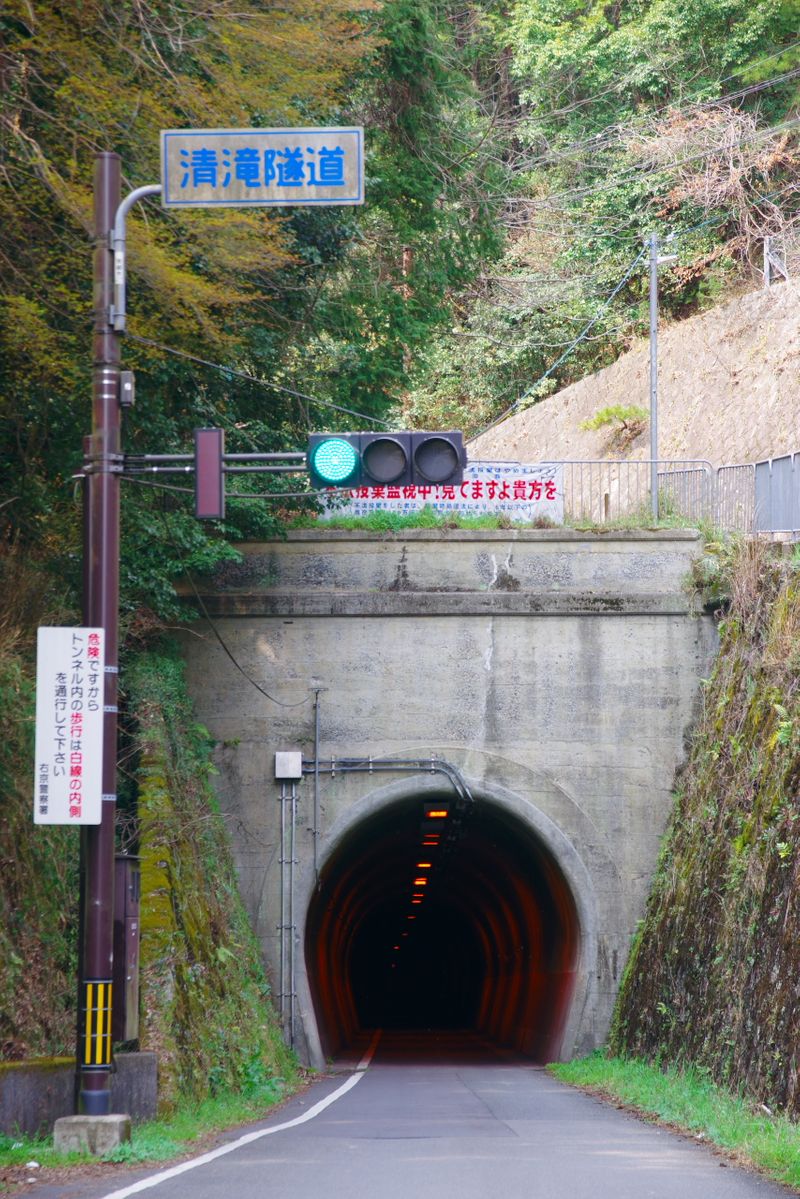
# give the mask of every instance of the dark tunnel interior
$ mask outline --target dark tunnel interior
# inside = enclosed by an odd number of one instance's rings
[[[324,1053],[333,1056],[370,1029],[432,1031],[469,1030],[494,1043],[541,1062],[557,1058],[574,982],[580,935],[574,898],[556,861],[531,830],[506,810],[480,800],[461,811],[445,791],[438,798],[427,791],[423,797],[401,801],[361,821],[326,863],[307,917],[306,960]]]

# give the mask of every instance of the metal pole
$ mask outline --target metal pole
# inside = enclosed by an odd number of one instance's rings
[[[320,742],[320,688],[315,689],[314,723],[314,789],[313,812],[313,863],[315,884],[319,882],[318,859],[318,849],[320,814],[319,748]]]
[[[113,302],[109,304],[110,319],[115,331],[124,332],[126,328],[126,219],[128,211],[138,200],[150,195],[159,194],[162,190],[160,184],[142,186],[128,194],[123,202],[117,204],[108,228],[111,232],[111,248],[113,252],[114,277]]]
[[[93,414],[89,457],[91,466],[84,489],[85,550],[89,558],[85,565],[84,620],[87,625],[104,628],[106,644],[102,778],[103,798],[101,824],[84,828],[82,842],[83,905],[79,973],[78,1061],[80,1078],[77,1110],[88,1115],[110,1114],[110,1101],[113,926],[114,839],[116,788],[118,648],[120,422],[119,387],[120,338],[107,321],[113,288],[113,260],[110,245],[110,233],[120,197],[120,158],[114,153],[101,153],[95,160],[94,197],[95,252],[94,261]]]
[[[287,917],[285,917],[285,875],[287,852],[287,784],[281,782],[281,856],[278,861],[281,865],[281,929],[281,943],[281,977],[279,981],[281,1004],[281,1024],[285,1036],[285,979],[287,975],[285,968],[285,957],[288,953],[285,949],[285,940],[287,940]]]
[[[651,503],[653,519],[657,522],[659,513],[658,498],[658,381],[657,343],[658,325],[658,237],[654,234],[648,239],[650,276],[649,283],[650,343],[650,419]]]
[[[289,1045],[294,1048],[295,1038],[295,985],[296,979],[295,956],[294,895],[295,837],[296,823],[297,793],[296,785],[293,781],[290,786],[290,845],[289,868],[288,928],[289,972]]]

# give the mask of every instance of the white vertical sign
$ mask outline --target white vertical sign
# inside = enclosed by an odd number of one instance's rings
[[[68,627],[43,627],[38,629],[37,660],[34,812],[34,824],[80,825],[101,823],[102,807],[102,763],[104,696],[104,630],[100,628]]]

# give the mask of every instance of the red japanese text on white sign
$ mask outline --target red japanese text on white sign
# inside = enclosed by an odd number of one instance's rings
[[[34,820],[38,824],[98,824],[101,820],[104,656],[103,630],[87,628],[40,628],[38,632]]]

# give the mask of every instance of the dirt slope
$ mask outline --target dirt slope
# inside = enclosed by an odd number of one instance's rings
[[[744,294],[696,317],[659,329],[659,458],[708,459],[714,466],[759,460],[800,449],[800,295],[794,283]],[[509,419],[470,444],[470,458],[530,461],[616,457],[649,458],[649,426],[621,454],[610,441],[608,427],[592,432],[580,430],[580,423],[611,404],[636,404],[649,409],[649,347],[644,340],[610,366]]]

